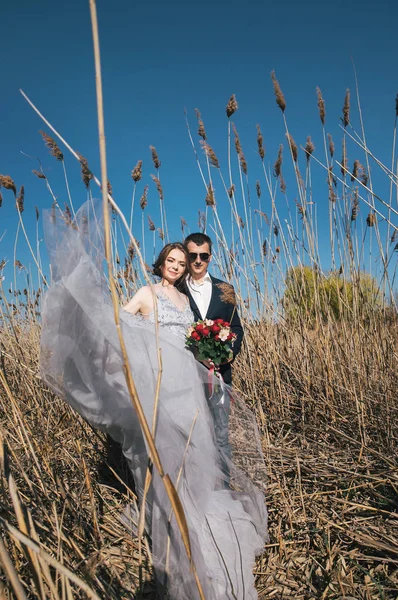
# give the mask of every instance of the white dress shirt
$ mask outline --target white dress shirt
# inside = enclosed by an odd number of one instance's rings
[[[212,281],[210,276],[208,271],[199,284],[191,277],[188,278],[187,284],[193,298],[199,310],[202,319],[205,319],[206,317],[212,294]]]

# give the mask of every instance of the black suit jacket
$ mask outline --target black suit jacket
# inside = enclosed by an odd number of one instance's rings
[[[220,318],[230,323],[232,332],[238,336],[232,348],[234,357],[240,352],[243,337],[243,330],[237,308],[233,303],[222,301],[222,289],[218,286],[230,285],[210,275],[212,282],[212,293],[208,309],[205,318],[213,320]],[[197,305],[190,292],[189,287],[185,284],[182,291],[188,296],[191,308],[194,314],[196,320],[201,320],[202,318]],[[220,367],[220,372],[226,384],[231,384],[232,380],[231,362]]]

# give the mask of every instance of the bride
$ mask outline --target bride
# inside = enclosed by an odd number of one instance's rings
[[[156,407],[155,442],[163,467],[177,490],[186,516],[193,561],[206,600],[249,600],[257,598],[252,572],[255,556],[261,552],[267,535],[267,517],[263,494],[251,480],[264,487],[264,468],[254,418],[234,391],[230,423],[232,454],[230,487],[225,485],[212,419],[204,393],[204,386],[208,384],[209,372],[185,347],[186,329],[194,322],[188,299],[177,287],[189,270],[188,254],[181,243],[165,245],[154,265],[154,273],[161,278],[159,283],[141,288],[121,312],[121,325],[133,378],[147,420],[150,424]],[[142,498],[148,462],[148,450],[125,383],[122,358],[107,283],[102,272],[103,254],[102,230],[94,206],[87,203],[78,213],[73,224],[52,214],[45,215],[45,232],[52,268],[52,282],[44,301],[41,346],[41,374],[46,383],[94,426],[106,432],[121,445],[135,480],[138,498]],[[153,559],[157,579],[174,600],[197,600],[199,595],[193,572],[162,481],[154,469],[145,508],[147,531],[151,538]],[[160,367],[161,379],[158,406],[154,407]],[[155,314],[159,324],[157,335],[155,326]]]

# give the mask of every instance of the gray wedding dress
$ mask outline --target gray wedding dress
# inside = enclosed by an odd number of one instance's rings
[[[251,600],[257,598],[252,572],[255,556],[261,552],[267,536],[267,516],[263,492],[265,473],[255,421],[242,400],[231,390],[230,440],[232,448],[232,460],[229,464],[231,489],[227,489],[221,463],[229,460],[221,455],[215,440],[214,425],[204,392],[208,383],[209,373],[185,347],[185,333],[193,318],[189,307],[181,311],[166,297],[159,293],[157,303],[162,370],[155,439],[164,470],[170,477],[178,491],[186,515],[193,558],[206,600]],[[72,225],[53,212],[45,215],[45,231],[52,269],[52,283],[45,297],[41,345],[41,374],[48,385],[94,426],[106,432],[121,445],[135,480],[138,497],[142,495],[148,460],[148,451],[124,379],[122,360],[108,287],[103,274],[103,251],[102,228],[93,205],[85,204]],[[170,598],[177,600],[196,600],[200,596],[164,486],[154,468],[146,509],[147,531],[151,538],[154,565],[158,581],[166,588]],[[134,381],[149,424],[152,420],[159,365],[153,313],[149,320],[120,311],[121,325]]]

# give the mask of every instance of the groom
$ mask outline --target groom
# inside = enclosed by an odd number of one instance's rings
[[[189,254],[192,275],[187,278],[184,291],[188,297],[196,320],[209,319],[213,320],[220,318],[230,323],[232,331],[237,337],[233,346],[233,358],[225,364],[221,365],[219,370],[226,384],[230,385],[232,381],[232,375],[231,364],[241,348],[243,336],[243,330],[237,309],[234,291],[233,287],[227,283],[215,278],[208,273],[208,269],[212,256],[212,240],[204,233],[192,233],[185,239],[184,244]],[[217,443],[224,454],[229,458],[231,457],[231,450],[228,437],[228,428],[230,404],[230,395],[226,393],[223,404],[219,404],[220,397],[215,395],[207,399],[213,416]],[[228,468],[225,468],[227,478],[229,478]]]

